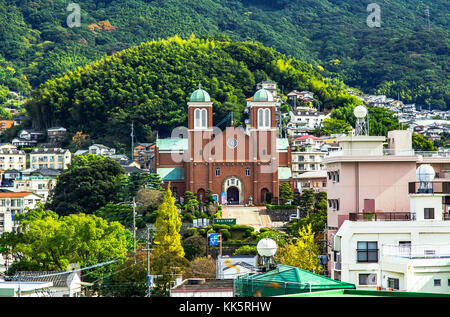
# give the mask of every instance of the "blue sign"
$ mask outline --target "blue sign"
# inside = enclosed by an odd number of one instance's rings
[[[213,246],[218,245],[218,240],[219,236],[218,233],[214,233],[209,235],[209,245]]]

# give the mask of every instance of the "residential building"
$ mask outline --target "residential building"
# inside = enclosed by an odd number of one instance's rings
[[[314,102],[314,93],[309,91],[301,91],[293,90],[287,94],[288,101],[291,106],[295,109],[297,106],[297,101],[301,101],[304,103]]]
[[[31,192],[38,195],[42,197],[42,202],[44,203],[47,201],[50,190],[54,188],[57,182],[57,178],[49,176],[18,176],[13,182],[13,190],[17,192]]]
[[[450,179],[444,182],[440,181],[429,183],[431,190],[424,191],[419,188],[427,186],[415,187],[413,181],[409,188],[410,209],[405,212],[388,212],[374,211],[373,206],[367,208],[366,212],[360,212],[350,213],[349,219],[344,221],[332,240],[333,256],[336,260],[332,269],[332,277],[346,282],[353,283],[360,289],[397,290],[411,292],[450,293],[450,277],[448,273],[450,269],[450,218],[448,210],[450,203]]]
[[[295,176],[295,172],[293,170],[293,176],[295,181],[296,189],[300,192],[306,189],[313,189],[315,192],[326,191],[327,179],[327,174],[326,170],[320,170],[316,171],[311,171],[305,172],[299,175]],[[294,161],[293,164],[294,167]]]
[[[287,125],[287,129],[288,135],[294,138],[309,134],[316,129],[321,127],[323,120],[329,116],[324,113],[317,111],[317,109],[308,107],[297,107],[295,111],[289,111],[290,120]]]
[[[29,140],[30,139],[19,138],[15,138],[10,142],[15,146],[24,146],[35,147],[38,143],[39,142],[35,139]]]
[[[41,137],[45,136],[45,133],[41,131],[37,130],[29,129],[24,129],[26,130],[22,130],[19,134],[19,139],[27,140],[32,141],[30,140],[34,140],[38,141]]]
[[[114,148],[110,148],[104,145],[100,144],[94,144],[90,146],[89,147],[89,153],[92,154],[103,156],[108,155],[112,155],[116,154],[116,150]]]
[[[155,152],[156,144],[154,143],[141,143],[134,147],[134,160],[138,162],[140,164],[141,168],[149,170],[150,173],[154,173],[156,171],[155,168]]]
[[[21,176],[22,172],[22,171],[17,170],[13,169],[11,169],[4,171],[1,175],[1,184],[0,184],[3,189],[7,189],[11,188],[11,190],[14,186],[14,181],[16,178]]]
[[[26,168],[26,155],[25,151],[9,148],[0,148],[0,170],[4,171],[9,169],[22,170]]]
[[[349,219],[349,213],[359,213],[369,209],[374,212],[410,212],[410,204],[408,196],[409,183],[416,180],[416,168],[423,164],[430,164],[436,172],[436,181],[444,181],[448,176],[448,170],[450,170],[450,157],[441,155],[437,152],[416,152],[412,150],[412,132],[406,130],[388,131],[388,138],[381,136],[342,136],[338,138],[340,150],[331,152],[322,159],[327,172],[327,197],[328,201],[327,224],[327,240],[332,242],[332,235],[336,233],[343,222]],[[329,247],[328,252],[330,256],[329,269],[333,264],[333,258]],[[387,150],[383,147],[387,140],[388,146]]]
[[[13,126],[14,122],[13,120],[0,120],[0,134],[4,132],[7,129]]]
[[[81,281],[80,274],[79,272],[73,272],[69,271],[65,272],[51,271],[22,271],[20,272],[16,272],[14,276],[8,278],[12,281],[35,282],[48,283],[52,284],[47,288],[48,297],[80,297],[82,290],[82,285],[89,284]]]
[[[30,158],[30,167],[33,169],[45,168],[54,169],[67,169],[67,167],[71,162],[71,153],[69,150],[60,148],[36,148],[29,154]]]
[[[271,93],[264,89],[258,90],[248,104],[250,115],[249,125],[244,129],[232,126],[226,127],[224,131],[213,127],[212,104],[208,93],[202,89],[198,89],[192,94],[188,103],[188,129],[180,129],[186,134],[184,138],[179,138],[177,133],[176,138],[158,139],[156,143],[156,170],[166,186],[171,181],[172,190],[181,196],[187,191],[195,192],[199,197],[205,197],[206,190],[210,189],[219,202],[230,204],[250,204],[264,202],[269,192],[273,194],[273,201],[278,198],[280,183],[288,182],[293,189],[293,181],[291,177],[291,150],[287,139],[278,138],[277,134],[275,114],[275,102]]]
[[[16,229],[17,225],[15,224],[13,219],[15,214],[20,214],[24,213],[26,207],[31,209],[35,208],[36,204],[44,198],[31,192],[0,192],[0,234],[4,232],[10,232]]]
[[[63,127],[52,127],[48,129],[47,130],[48,141],[51,143],[61,142],[65,136],[67,132],[67,130]]]
[[[256,84],[256,88],[257,90],[264,89],[268,91],[272,94],[274,100],[276,100],[278,99],[277,92],[277,83],[274,81],[265,80]]]

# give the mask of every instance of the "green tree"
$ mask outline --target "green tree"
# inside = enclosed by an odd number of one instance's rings
[[[37,208],[17,217],[20,234],[10,239],[2,240],[3,246],[11,248],[12,252],[19,260],[10,267],[11,273],[19,269],[47,271],[57,270],[64,271],[70,263],[75,263],[81,266],[88,264],[104,262],[125,256],[127,244],[124,227],[117,222],[109,223],[105,220],[96,216],[83,214],[65,216],[61,217],[51,210],[44,210],[42,205]]]
[[[281,205],[285,205],[287,202],[293,198],[293,193],[292,191],[289,183],[282,183],[279,187],[279,195],[280,203]]]
[[[321,134],[327,135],[336,134],[349,134],[351,131],[351,125],[346,121],[338,119],[332,118],[325,118],[322,122],[322,126],[320,130]]]
[[[150,189],[159,190],[163,191],[163,186],[162,188],[163,183],[158,173],[150,173],[148,177],[148,182],[147,184]]]
[[[320,263],[318,256],[320,253],[320,248],[315,239],[314,233],[311,228],[311,223],[305,227],[302,227],[299,231],[299,237],[295,243],[294,242],[286,243],[283,247],[279,249],[275,257],[279,263],[300,268],[305,270],[312,271],[319,274],[321,273],[323,269]]]
[[[154,242],[155,245],[154,250],[154,254],[158,256],[166,252],[174,251],[178,256],[183,257],[185,253],[181,245],[181,240],[180,229],[182,224],[178,210],[175,204],[175,200],[170,189],[170,183],[164,195],[162,203],[158,208],[158,216],[155,223],[156,231]]]
[[[67,215],[73,213],[92,213],[108,203],[116,201],[118,190],[121,188],[118,186],[120,177],[124,174],[124,169],[117,162],[110,158],[91,155],[92,156],[75,156],[73,161],[68,167],[68,169],[63,171],[59,177],[56,185],[50,193],[49,203],[45,207],[53,210],[60,215]]]
[[[413,133],[412,138],[412,145],[414,150],[419,151],[436,151],[437,149],[434,145],[432,141],[427,139],[423,136],[417,133]]]

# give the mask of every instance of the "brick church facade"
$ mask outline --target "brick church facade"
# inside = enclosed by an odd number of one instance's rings
[[[279,185],[284,182],[288,182],[293,190],[293,180],[291,176],[291,154],[288,139],[277,138],[275,102],[271,93],[264,89],[258,90],[249,103],[250,120],[245,128],[229,126],[223,131],[213,125],[213,104],[208,93],[202,89],[198,89],[192,93],[188,105],[188,129],[174,129],[171,138],[157,140],[155,152],[155,168],[166,186],[170,182],[172,190],[177,197],[182,197],[185,191],[190,191],[196,194],[198,198],[203,200],[208,189],[212,191],[213,197],[220,203],[245,205],[266,202],[269,192],[272,196],[272,203],[278,203]]]

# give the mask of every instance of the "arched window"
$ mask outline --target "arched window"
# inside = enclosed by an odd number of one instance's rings
[[[198,128],[196,129],[202,128],[206,128],[207,126],[207,110],[205,109],[195,109],[194,112],[194,128]]]
[[[259,109],[258,112],[258,128],[269,128],[270,126],[270,116],[271,112],[270,109]]]

